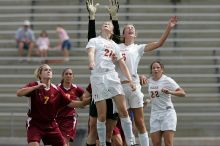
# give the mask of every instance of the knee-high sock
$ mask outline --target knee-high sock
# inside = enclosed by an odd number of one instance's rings
[[[97,131],[99,139],[100,145],[101,146],[106,146],[106,127],[105,122],[100,122],[98,119],[97,121]]]
[[[129,117],[125,118],[120,118],[121,122],[121,125],[125,136],[126,142],[128,146],[134,145],[134,142],[132,136],[133,138],[132,133],[132,125],[131,121]]]
[[[139,134],[138,133],[139,137],[140,145],[143,146],[149,146],[149,142],[148,133],[146,132],[147,133]]]
[[[132,138],[135,146],[136,142],[136,138],[132,130]]]

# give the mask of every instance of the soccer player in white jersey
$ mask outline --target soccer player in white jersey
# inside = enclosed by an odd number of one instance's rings
[[[136,36],[135,29],[133,25],[126,25],[124,28],[123,33],[124,43],[120,44],[120,50],[131,74],[132,74],[133,81],[134,81],[137,87],[137,90],[133,93],[127,83],[129,83],[129,82],[120,70],[120,68],[116,66],[116,70],[119,74],[119,76],[123,85],[123,88],[125,92],[125,96],[127,101],[127,108],[130,108],[134,113],[134,118],[135,124],[139,133],[139,137],[141,146],[148,146],[149,144],[149,140],[148,135],[144,121],[143,106],[143,95],[141,91],[141,87],[139,82],[139,78],[137,72],[137,68],[141,57],[143,56],[144,52],[146,52],[154,50],[163,45],[163,44],[167,38],[172,28],[176,25],[177,21],[176,17],[175,16],[170,18],[169,22],[165,31],[161,37],[158,42],[152,42],[148,44],[144,44],[138,45],[134,43]],[[114,26],[119,24],[118,23],[117,13],[118,9],[118,2],[115,0],[111,0],[112,6],[108,8],[110,15],[114,21]],[[119,34],[114,34],[116,35],[120,35],[120,31],[119,30]]]
[[[125,77],[120,70],[120,69],[116,68],[116,70],[119,74],[119,77],[123,86],[127,103],[127,108],[129,108],[133,111],[135,124],[137,128],[139,134],[139,138],[141,146],[149,146],[149,139],[144,120],[143,103],[143,99],[144,95],[141,91],[141,87],[139,81],[139,77],[137,73],[137,70],[139,62],[144,53],[147,52],[151,51],[160,47],[163,45],[173,27],[177,24],[177,20],[176,16],[172,16],[169,21],[164,33],[162,35],[159,40],[160,41],[151,42],[147,44],[135,44],[135,40],[136,36],[135,28],[134,26],[129,24],[124,26],[123,35],[124,43],[120,44],[119,46],[125,62],[132,76],[132,78],[135,83],[137,88],[135,92],[131,92],[131,90],[129,89],[127,84],[128,82]]]
[[[150,67],[152,76],[149,78],[148,83],[148,91],[150,95],[150,100],[147,101],[151,101],[151,107],[150,126],[150,130],[153,146],[161,146],[162,142],[162,137],[164,138],[164,142],[166,146],[173,146],[173,143],[174,131],[176,131],[177,120],[177,116],[172,102],[171,99],[171,95],[182,97],[186,94],[184,90],[171,78],[165,75],[164,72],[164,67],[162,63],[158,60],[157,60],[152,63]]]
[[[113,98],[118,111],[124,133],[125,133],[126,141],[127,145],[129,146],[133,145],[132,136],[132,124],[127,112],[126,107],[125,99],[123,89],[121,85],[120,80],[118,77],[118,73],[115,70],[115,66],[112,61],[112,57],[117,58],[118,63],[127,80],[129,81],[129,86],[133,92],[136,88],[132,80],[132,78],[120,52],[118,45],[113,41],[112,41],[111,37],[113,33],[113,26],[112,22],[108,21],[102,24],[101,29],[101,35],[95,38],[90,39],[86,47],[88,52],[89,68],[91,71],[90,81],[92,86],[92,97],[96,104],[98,116],[97,125],[97,130],[101,146],[106,146],[106,128],[105,124],[106,118],[106,99]]]

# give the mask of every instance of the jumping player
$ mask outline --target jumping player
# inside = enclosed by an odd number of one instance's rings
[[[140,141],[141,145],[149,145],[148,135],[146,131],[143,114],[143,93],[142,95],[140,84],[138,80],[137,82],[137,78],[139,81],[139,78],[137,74],[137,68],[140,58],[140,57],[138,51],[136,53],[135,51],[139,49],[137,49],[134,51],[130,52],[130,55],[126,56],[126,54],[124,50],[124,48],[120,48],[123,53],[124,60],[125,60],[129,67],[129,71],[134,74],[132,76],[137,83],[138,90],[133,93],[132,92],[127,86],[126,84],[130,82],[127,81],[123,79],[127,78],[123,76],[122,75],[120,79],[122,80],[121,83],[125,85],[123,85],[125,91],[126,98],[134,99],[131,101],[128,101],[128,108],[131,108],[135,115],[136,115],[134,121],[135,119],[135,124],[136,124],[138,128]],[[117,1],[116,0],[112,0],[111,3],[113,5],[108,8],[110,15],[112,19],[112,23],[114,24],[114,30],[115,34],[119,36],[120,34],[120,32],[117,19],[117,13],[119,6]],[[95,14],[93,10],[95,9],[96,11],[96,7],[91,8],[93,4],[93,1],[90,7],[89,6],[90,17],[91,19],[91,15],[93,19],[95,18],[94,15]],[[92,25],[93,24],[95,20],[90,20],[89,22],[91,25],[89,25],[89,29],[95,29]],[[131,42],[127,41],[128,42],[132,44],[134,40],[134,38],[130,38]],[[133,102],[132,108],[129,104],[132,102]],[[120,73],[121,73],[119,68],[116,70]],[[133,58],[131,53],[135,53]],[[124,37],[124,39],[129,39],[128,37]],[[126,58],[129,57],[127,62]],[[89,35],[92,35],[90,32]],[[154,43],[158,45],[157,43],[153,42]],[[152,47],[157,47],[155,46],[154,46]],[[154,48],[153,48],[151,49],[156,49]],[[138,105],[136,104],[139,103]]]
[[[90,39],[90,40],[86,47],[88,51],[89,65],[89,69],[91,70],[91,74],[90,79],[92,87],[92,97],[96,103],[97,110],[98,114],[97,129],[100,142],[101,145],[105,146],[106,135],[106,128],[105,124],[106,116],[106,104],[105,99],[113,98],[115,103],[118,110],[119,115],[121,119],[123,129],[126,134],[125,135],[128,146],[133,145],[133,142],[131,142],[132,134],[132,129],[131,122],[128,116],[128,111],[127,113],[125,102],[123,90],[117,73],[115,70],[115,66],[112,61],[113,54],[117,59],[119,63],[120,68],[126,76],[132,90],[135,90],[135,86],[133,86],[133,82],[131,78],[130,74],[124,62],[121,54],[117,45],[111,40],[111,36],[113,33],[113,24],[108,21],[102,24],[101,31],[101,35],[98,37]]]

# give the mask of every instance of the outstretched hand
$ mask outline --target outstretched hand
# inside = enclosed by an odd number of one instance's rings
[[[169,21],[169,25],[172,29],[177,23],[177,16],[172,16],[173,17],[170,17]]]
[[[108,5],[107,9],[113,21],[114,20],[118,20],[117,13],[119,9],[119,4],[118,0],[109,0],[109,7]]]
[[[89,13],[90,20],[94,20],[95,19],[95,15],[97,10],[97,8],[99,5],[99,3],[96,3],[94,6],[93,0],[86,0],[86,6]]]

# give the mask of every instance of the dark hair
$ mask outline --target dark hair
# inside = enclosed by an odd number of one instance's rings
[[[41,38],[43,35],[44,34],[46,34],[46,37],[48,37],[48,33],[44,30],[40,33]]]
[[[150,74],[152,74],[152,67],[154,63],[158,63],[163,70],[164,70],[164,66],[161,62],[160,60],[156,60],[152,62],[150,66]]]
[[[134,26],[135,25],[133,24],[125,24],[123,30],[122,34],[124,35],[126,26],[130,25]],[[125,43],[125,39],[123,35],[121,38],[121,42],[124,43]],[[136,30],[135,33],[136,35]],[[136,27],[134,27],[134,28],[135,28]]]
[[[61,84],[62,86],[64,81],[63,77],[66,71],[69,70],[73,70],[70,68],[65,68],[62,72],[62,77]]]
[[[116,44],[122,43],[122,37],[119,35],[112,34],[114,35],[112,35],[112,40],[116,43],[118,43]]]
[[[56,26],[59,27],[63,28],[63,25],[59,24]]]

